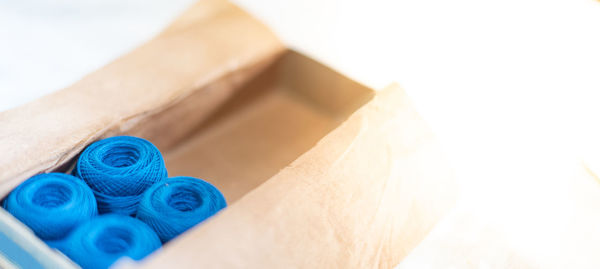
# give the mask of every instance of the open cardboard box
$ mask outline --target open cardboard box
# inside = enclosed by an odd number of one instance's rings
[[[113,135],[126,134],[144,137],[157,145],[164,155],[170,176],[194,176],[210,181],[224,193],[229,206],[214,217],[190,230],[141,262],[123,261],[116,266],[157,268],[286,267],[388,268],[394,266],[422,240],[455,200],[455,184],[432,134],[412,107],[405,94],[395,84],[378,92],[351,80],[299,53],[286,49],[268,29],[238,8],[223,0],[199,1],[159,36],[68,88],[18,108],[0,114],[0,152],[0,194],[3,198],[9,191],[34,174],[52,171],[68,171],[80,151],[93,141]],[[25,258],[45,267],[63,267],[74,266],[61,254],[47,247],[20,223],[0,209],[0,231],[11,244],[0,244],[0,251],[18,248],[26,250]]]

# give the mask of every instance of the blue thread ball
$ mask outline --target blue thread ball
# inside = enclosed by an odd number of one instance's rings
[[[59,173],[50,173],[46,174],[40,174],[32,177],[20,185],[10,193],[4,203],[6,210],[30,228],[36,235],[42,239],[49,240],[58,239],[65,236],[77,225],[90,219],[97,214],[97,209],[96,200],[91,189],[80,179],[70,175]]]
[[[155,232],[146,224],[132,217],[118,214],[105,214],[92,219],[78,227],[64,240],[47,242],[50,246],[58,249],[84,269],[106,269],[120,258],[126,256],[139,261],[161,246],[161,242]]]
[[[83,151],[77,163],[75,173],[87,183],[95,193],[100,213],[110,212],[128,215],[132,215],[136,212],[139,201],[143,192],[151,186],[167,177],[167,170],[161,154],[157,148],[147,140],[135,137],[125,136],[117,136],[101,140],[92,144]]]
[[[163,243],[168,241],[197,224],[210,217],[226,206],[225,199],[219,190],[209,183],[200,179],[189,177],[173,177],[156,184],[147,190],[144,194],[140,203],[137,214],[138,218],[146,223],[155,230]]]

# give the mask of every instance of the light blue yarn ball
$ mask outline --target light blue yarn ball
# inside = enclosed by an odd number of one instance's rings
[[[140,203],[137,214],[138,218],[146,223],[155,230],[163,243],[168,241],[192,227],[210,217],[227,206],[225,199],[219,190],[209,183],[200,179],[189,177],[173,177],[156,184],[147,190],[144,194]]]
[[[161,247],[161,243],[155,232],[147,225],[139,220],[129,216],[114,214],[105,214],[94,218],[78,227],[64,240],[47,242],[50,246],[58,249],[84,269],[104,269],[109,267],[120,258],[126,256],[136,260],[141,260],[152,252]]]
[[[20,185],[10,193],[4,203],[5,209],[31,229],[39,237],[45,240],[59,239],[65,236],[77,225],[90,219],[97,214],[97,209],[96,200],[91,189],[80,179],[70,175],[59,173],[49,173],[47,174],[40,174],[32,177]]]
[[[139,201],[143,192],[151,186],[167,177],[167,170],[161,154],[153,144],[144,139],[128,136],[117,136],[101,140],[92,144],[83,151],[76,165],[75,174],[84,180],[93,190],[97,200],[100,213],[106,213],[110,212],[128,215],[132,215],[136,212]]]

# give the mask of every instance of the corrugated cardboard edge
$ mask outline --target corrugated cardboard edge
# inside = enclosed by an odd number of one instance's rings
[[[156,38],[99,70],[90,74],[72,86],[20,107],[0,113],[0,197],[4,196],[24,180],[37,173],[55,170],[65,165],[88,144],[102,137],[124,133],[139,134],[150,133],[144,129],[151,128],[166,130],[159,135],[165,145],[169,146],[195,127],[159,117],[164,112],[192,107],[205,107],[197,113],[187,113],[192,119],[182,119],[183,123],[198,122],[232,94],[239,85],[259,72],[286,49],[270,30],[240,9],[225,1],[219,0],[200,1],[185,13],[166,30]],[[181,105],[181,100],[198,100],[198,103]]]
[[[457,189],[451,173],[430,130],[415,111],[402,90],[396,85],[392,85],[355,113],[344,123],[321,140],[318,144],[276,175],[207,222],[187,232],[144,261],[142,268],[168,268],[176,263],[179,268],[390,268],[399,263],[428,233],[455,201]]]

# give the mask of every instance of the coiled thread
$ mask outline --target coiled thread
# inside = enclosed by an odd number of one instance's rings
[[[219,190],[209,183],[200,179],[189,177],[172,177],[154,185],[145,192],[142,198],[138,209],[137,218],[145,222],[156,231],[162,242],[166,242],[197,224],[210,217],[226,206],[225,199]]]
[[[63,240],[59,241],[47,242],[49,245],[58,249],[78,264],[85,269],[103,269],[107,268],[120,258],[126,256],[136,260],[140,260],[161,246],[160,240],[154,231],[146,224],[132,217],[116,214],[107,214],[98,216],[79,226],[67,237]]]
[[[20,185],[10,193],[4,203],[5,209],[18,219],[29,227],[40,238],[46,240],[51,240],[63,238],[76,226],[81,223],[90,219],[97,214],[97,209],[96,200],[91,189],[80,179],[70,175],[58,173],[50,173],[48,174],[40,174],[32,177]]]
[[[167,177],[167,171],[162,156],[157,148],[147,140],[135,137],[125,136],[117,136],[95,142],[83,151],[77,163],[75,173],[87,183],[95,193],[100,213],[112,212],[120,214],[131,215],[135,214],[142,193],[151,186]]]

